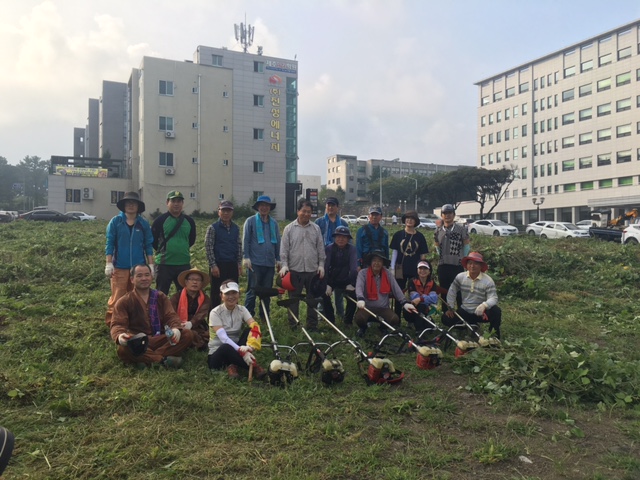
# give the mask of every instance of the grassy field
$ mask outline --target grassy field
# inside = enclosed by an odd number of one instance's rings
[[[428,371],[418,370],[413,353],[390,357],[408,375],[399,386],[367,387],[359,374],[352,348],[345,346],[337,350],[348,372],[344,384],[324,388],[317,375],[304,374],[286,390],[258,382],[230,381],[224,373],[210,373],[204,352],[188,352],[183,370],[136,370],[120,365],[103,319],[109,288],[104,275],[104,222],[87,222],[56,225],[23,221],[0,225],[0,424],[16,433],[16,450],[3,479],[248,479],[263,478],[286,479],[640,479],[640,372],[638,290],[640,283],[640,248],[594,241],[542,240],[526,237],[510,238],[472,237],[472,247],[483,252],[498,286],[503,312],[503,349],[478,349],[458,360],[448,351],[440,368]],[[274,305],[271,316],[278,342],[288,346],[305,340],[300,333],[288,330],[285,311]],[[198,220],[199,238],[193,253],[195,266],[206,267],[203,240],[206,222]],[[323,324],[315,341],[332,342],[340,338]],[[257,357],[264,366],[274,357],[271,349],[263,349]],[[369,329],[367,341],[374,342],[378,329]]]

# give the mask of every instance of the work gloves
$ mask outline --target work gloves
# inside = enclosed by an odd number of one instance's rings
[[[253,348],[245,345],[246,346],[240,346],[238,350],[238,352],[242,357],[246,364],[249,366],[253,365],[255,362],[255,356],[251,353],[253,352]]]
[[[244,258],[242,261],[242,266],[247,269],[253,271],[252,266],[251,260],[248,258]]]
[[[192,322],[190,321],[188,321],[182,325],[183,329],[191,330],[192,328]]]
[[[325,292],[325,294],[327,297],[331,296],[333,290],[331,286],[327,285]]]
[[[127,343],[128,341],[131,337],[131,335],[125,333],[118,335],[118,343],[122,346],[127,346]]]
[[[414,305],[408,302],[406,303],[404,303],[403,308],[405,311],[412,313],[416,313],[418,312]]]
[[[105,272],[104,270],[105,276],[109,279],[110,279],[114,272],[114,266],[112,262],[107,262],[105,266]]]
[[[288,267],[285,265],[284,267],[283,265],[279,271],[279,273],[280,277],[284,277],[289,271]]]
[[[364,309],[365,307],[365,301],[363,300],[358,300],[357,303],[357,308],[360,309]]]
[[[486,303],[481,303],[475,310],[475,315],[479,316],[483,316],[487,307]]]

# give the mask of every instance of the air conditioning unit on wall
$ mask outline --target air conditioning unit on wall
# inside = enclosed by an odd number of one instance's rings
[[[83,189],[83,194],[82,196],[83,200],[93,200],[94,198],[94,190],[95,189],[86,187],[84,188]]]
[[[166,138],[175,138],[175,131],[167,131],[165,132]]]
[[[174,175],[175,173],[175,168],[171,167],[167,167],[165,170],[165,174],[168,175]]]

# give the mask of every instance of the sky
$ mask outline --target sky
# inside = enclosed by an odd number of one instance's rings
[[[26,156],[72,155],[73,151],[73,128],[86,126],[88,98],[99,98],[103,79],[127,83],[132,69],[138,67],[144,55],[176,60],[191,60],[198,45],[242,50],[234,36],[234,23],[245,22],[255,27],[254,45],[248,50],[254,54],[261,45],[266,55],[299,60],[299,175],[321,175],[326,182],[326,158],[338,153],[370,158],[456,165],[475,165],[478,97],[476,83],[488,77],[640,18],[640,3],[636,0],[597,1],[593,0],[456,0],[151,0],[4,0],[0,33],[0,155],[14,165]]]

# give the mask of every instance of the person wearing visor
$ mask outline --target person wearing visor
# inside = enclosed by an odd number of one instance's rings
[[[408,292],[410,301],[417,310],[417,313],[404,311],[404,317],[409,324],[414,326],[416,332],[421,332],[430,326],[419,314],[428,316],[432,308],[437,306],[440,295],[446,295],[447,291],[438,286],[432,278],[432,267],[430,262],[426,260],[421,260],[417,266],[417,275],[410,279],[408,283]]]
[[[240,295],[238,284],[231,280],[224,280],[220,287],[220,292],[222,303],[211,311],[209,317],[209,329],[210,339],[208,345],[209,349],[207,362],[210,369],[215,370],[226,369],[230,379],[236,379],[240,378],[239,370],[246,371],[252,366],[255,377],[262,380],[268,372],[257,363],[254,353],[261,349],[261,332],[259,324],[254,320],[247,308],[239,304]]]

